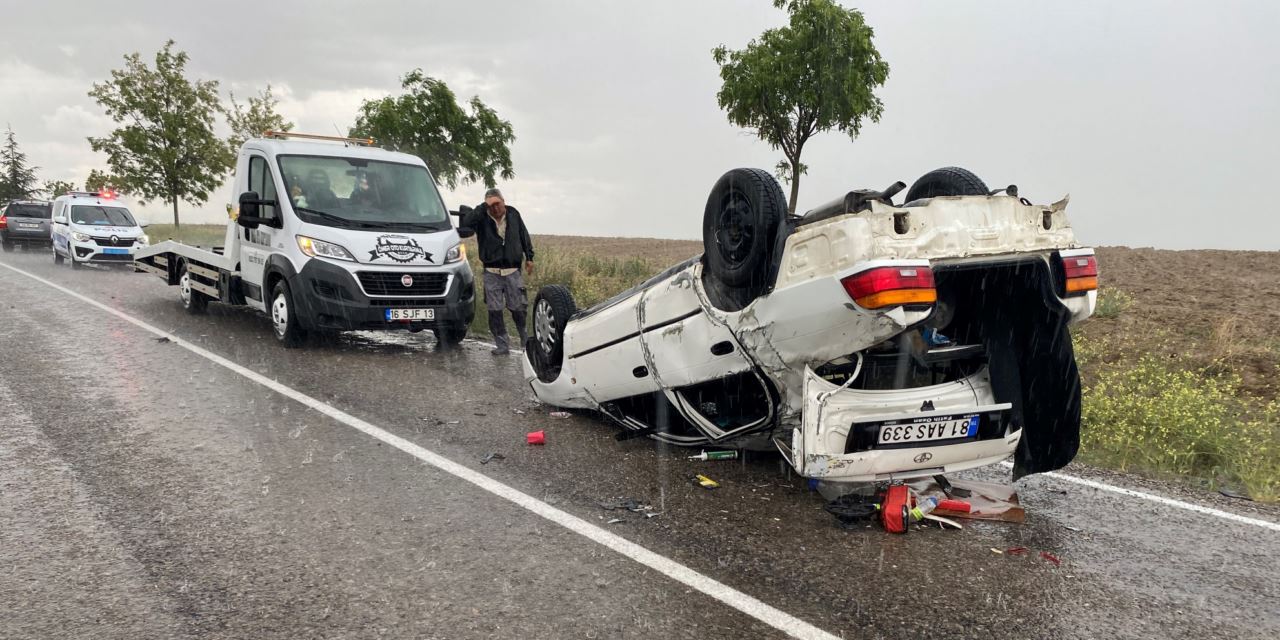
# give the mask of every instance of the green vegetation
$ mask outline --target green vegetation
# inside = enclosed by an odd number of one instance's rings
[[[1118,317],[1133,304],[1133,297],[1122,290],[1115,288],[1101,288],[1098,293],[1098,297],[1094,317],[1098,318],[1107,319]]]
[[[190,224],[179,227],[171,224],[151,224],[145,230],[152,244],[171,239],[192,245],[206,247],[223,245],[226,231],[225,225]]]
[[[662,270],[665,266],[647,258],[635,257],[604,257],[582,250],[578,251],[547,247],[544,243],[538,245],[534,274],[526,279],[529,305],[534,302],[539,288],[546,284],[562,284],[569,287],[579,309],[589,307],[641,282]],[[486,312],[483,299],[482,267],[476,258],[475,244],[471,241],[468,248],[468,257],[473,270],[477,275],[477,292],[476,315],[470,330],[475,335],[489,335]],[[516,336],[509,314],[505,314],[509,333]]]
[[[26,155],[17,144],[15,134],[12,128],[7,128],[4,138],[4,142],[0,144],[0,205],[11,200],[24,200],[34,198],[40,194],[41,190],[36,173],[37,167],[28,166]]]
[[[94,84],[90,94],[119,127],[104,137],[89,138],[91,149],[106,154],[110,174],[117,183],[112,185],[144,201],[161,200],[172,204],[174,227],[179,225],[179,200],[196,205],[206,202],[214,189],[221,185],[232,158],[226,142],[214,133],[215,116],[223,111],[217,93],[218,81],[193,80],[186,77],[187,53],[175,50],[171,39],[155,56],[153,69],[136,52],[125,56],[125,68],[111,71],[111,80]]]
[[[1097,342],[1076,338],[1077,358],[1087,378],[1083,393],[1082,461],[1127,471],[1140,471],[1201,478],[1216,484],[1240,484],[1257,500],[1280,500],[1280,401],[1265,402],[1241,392],[1241,378],[1224,367],[1200,367],[1184,356],[1160,356],[1150,353],[1139,356],[1136,361],[1106,364],[1101,361],[1102,350]]]
[[[765,31],[742,50],[732,51],[721,45],[712,52],[723,82],[716,98],[732,124],[755,131],[758,137],[783,152],[785,159],[777,164],[777,176],[790,184],[789,212],[795,213],[800,177],[807,169],[800,159],[806,143],[817,133],[836,129],[855,139],[864,120],[878,121],[884,106],[874,92],[888,77],[889,67],[873,44],[873,31],[859,11],[843,8],[832,0],[774,0],[775,6],[789,13],[788,25]]]

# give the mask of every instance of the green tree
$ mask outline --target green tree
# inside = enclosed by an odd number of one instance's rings
[[[365,101],[349,136],[373,138],[380,146],[416,155],[424,160],[437,179],[453,190],[460,183],[481,182],[488,187],[495,186],[497,176],[507,180],[514,176],[509,145],[515,138],[511,124],[500,117],[477,97],[472,97],[465,110],[444,82],[426,76],[420,68],[406,74],[402,79],[403,95]]]
[[[774,0],[774,5],[789,12],[789,25],[767,30],[741,50],[733,51],[722,45],[713,50],[723,83],[716,98],[732,124],[754,130],[758,137],[785,154],[777,169],[780,177],[791,183],[789,210],[794,213],[799,190],[799,179],[807,168],[800,160],[805,144],[817,133],[837,129],[855,139],[864,120],[878,121],[884,106],[873,90],[885,83],[890,68],[873,45],[873,31],[859,11],[842,8],[832,0]]]
[[[85,181],[85,191],[98,192],[109,187],[119,191],[120,181],[108,173],[97,169],[92,169]]]
[[[255,97],[249,97],[246,105],[242,105],[235,100],[234,92],[230,96],[230,108],[227,112],[227,121],[232,131],[228,141],[232,156],[232,163],[239,150],[246,140],[259,137],[266,131],[288,132],[294,128],[294,124],[288,121],[275,110],[278,102],[273,95],[269,84],[264,91]]]
[[[32,167],[27,164],[27,157],[17,144],[14,130],[9,126],[6,131],[4,143],[0,147],[0,203],[16,200],[32,199],[42,193],[36,174],[38,167]]]
[[[221,112],[217,81],[189,80],[184,73],[188,58],[185,52],[173,50],[174,42],[170,39],[155,56],[155,67],[150,69],[137,52],[125,56],[125,68],[111,71],[111,80],[94,86],[89,93],[120,126],[104,138],[88,138],[93,150],[105,153],[110,173],[118,182],[117,186],[143,200],[160,199],[172,204],[175,226],[179,225],[179,200],[197,205],[207,201],[212,190],[219,186],[232,161],[225,141],[214,134],[215,115]]]
[[[44,185],[43,191],[48,194],[49,198],[54,198],[76,190],[75,184],[69,181],[53,180],[47,180]]]

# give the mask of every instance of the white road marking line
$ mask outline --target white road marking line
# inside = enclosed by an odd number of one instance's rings
[[[417,458],[426,463],[489,492],[709,596],[795,638],[837,640],[836,636],[677,562],[475,471],[294,389],[246,368],[150,324],[62,286],[8,264],[0,263],[4,267],[104,311],[155,335],[167,338],[174,343],[231,371]]]
[[[1142,499],[1189,511],[1212,516],[1239,523],[1252,525],[1280,532],[1280,523],[1254,518],[1140,491],[1125,488],[1057,472],[1049,472],[1036,475],[1122,495]],[[1007,461],[999,463],[1008,468],[1012,468],[1014,463]]]

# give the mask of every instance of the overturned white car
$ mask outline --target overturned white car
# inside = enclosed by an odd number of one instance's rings
[[[1015,455],[1015,476],[1061,468],[1075,456],[1079,440],[1080,390],[1068,326],[1091,315],[1096,301],[1097,267],[1093,250],[1078,247],[1064,212],[1066,200],[1043,207],[1018,197],[1016,187],[991,192],[973,173],[952,166],[928,173],[913,184],[900,207],[891,198],[906,186],[900,182],[883,192],[858,190],[800,216],[787,216],[783,193],[771,175],[758,169],[736,169],[725,174],[712,189],[703,217],[704,252],[599,305],[578,311],[565,286],[543,286],[534,304],[534,331],[526,347],[525,376],[538,398],[549,405],[597,410],[636,434],[682,445],[728,444],[746,448],[777,447],[802,476],[833,481],[862,482],[941,474],[991,464]]]

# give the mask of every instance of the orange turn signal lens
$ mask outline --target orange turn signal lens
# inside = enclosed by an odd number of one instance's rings
[[[1081,293],[1096,290],[1098,287],[1098,278],[1095,276],[1071,278],[1066,280],[1066,291],[1068,294],[1073,293]]]
[[[934,304],[937,299],[936,289],[904,289],[898,290],[883,291],[855,299],[857,304],[867,309],[876,309],[893,306],[923,304]]]

